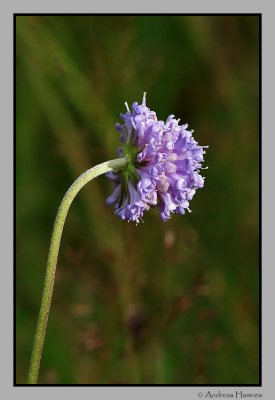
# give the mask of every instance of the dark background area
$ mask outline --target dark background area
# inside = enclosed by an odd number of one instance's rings
[[[100,177],[84,188],[73,203],[66,222],[60,250],[54,293],[39,377],[39,383],[142,384],[259,384],[259,16],[16,16],[16,316],[16,383],[25,383],[42,292],[48,250],[54,219],[63,195],[74,180],[85,170],[100,162],[115,158],[120,136],[113,127],[125,109],[124,102],[141,101],[143,92],[147,91],[147,104],[162,120],[173,114],[195,131],[194,135],[201,145],[210,145],[206,155],[205,188],[199,190],[191,203],[192,214],[174,215],[168,223],[162,223],[156,209],[144,214],[144,224],[129,224],[115,218],[112,208],[105,206],[105,198],[112,192],[112,183],[104,177]]]

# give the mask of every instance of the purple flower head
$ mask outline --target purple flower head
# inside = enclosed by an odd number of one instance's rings
[[[187,209],[190,213],[189,204],[197,189],[204,187],[204,178],[198,173],[202,166],[204,151],[207,146],[199,146],[192,135],[193,131],[187,130],[188,125],[179,125],[179,120],[174,119],[174,115],[170,115],[165,122],[157,119],[156,113],[146,106],[146,93],[144,93],[142,104],[133,103],[131,112],[126,102],[127,113],[121,115],[124,124],[116,124],[116,128],[120,133],[120,139],[123,145],[118,151],[119,157],[127,157],[129,161],[128,165],[118,172],[113,172],[106,174],[115,184],[114,191],[106,200],[107,204],[115,206],[115,215],[124,220],[139,222],[144,212],[155,206],[159,207],[161,220],[165,221],[171,217],[171,213],[179,213],[184,214]]]

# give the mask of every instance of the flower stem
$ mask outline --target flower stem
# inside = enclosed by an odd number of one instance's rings
[[[58,255],[62,233],[67,214],[70,206],[79,191],[90,181],[100,175],[110,171],[120,169],[127,165],[129,159],[125,158],[121,158],[102,163],[84,172],[71,186],[66,193],[62,201],[58,210],[53,229],[47,263],[46,272],[40,310],[36,330],[33,347],[29,370],[27,382],[29,384],[36,384],[38,376],[40,363],[43,347],[51,301],[53,290]]]

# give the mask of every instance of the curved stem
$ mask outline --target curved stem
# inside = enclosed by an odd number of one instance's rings
[[[53,229],[49,251],[41,305],[38,319],[31,358],[27,382],[29,384],[36,384],[39,371],[40,362],[44,341],[53,290],[56,267],[61,238],[64,225],[69,208],[72,202],[80,190],[84,186],[90,181],[100,175],[110,171],[120,169],[127,165],[128,161],[126,158],[121,158],[102,163],[84,172],[71,186],[66,193],[60,205],[55,221]]]

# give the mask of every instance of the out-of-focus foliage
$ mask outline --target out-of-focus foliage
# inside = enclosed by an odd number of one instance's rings
[[[191,205],[192,213],[184,216],[176,215],[166,224],[160,221],[157,211],[153,210],[145,214],[144,223],[137,226],[118,220],[103,202],[112,189],[110,181],[102,176],[83,189],[72,205],[65,227],[60,252],[54,294],[39,378],[40,383],[87,383],[111,384],[115,383],[222,384],[254,384],[259,382],[259,323],[258,319],[259,287],[259,184],[259,91],[259,17],[252,16],[17,16],[16,21],[16,122],[17,312],[17,383],[25,383],[42,291],[48,248],[55,215],[63,195],[72,182],[85,170],[96,164],[115,157],[120,135],[113,129],[126,100],[129,104],[142,98],[143,91],[147,91],[147,103],[163,120],[171,113],[189,125],[200,144],[210,144],[206,157],[206,187],[198,191]]]

